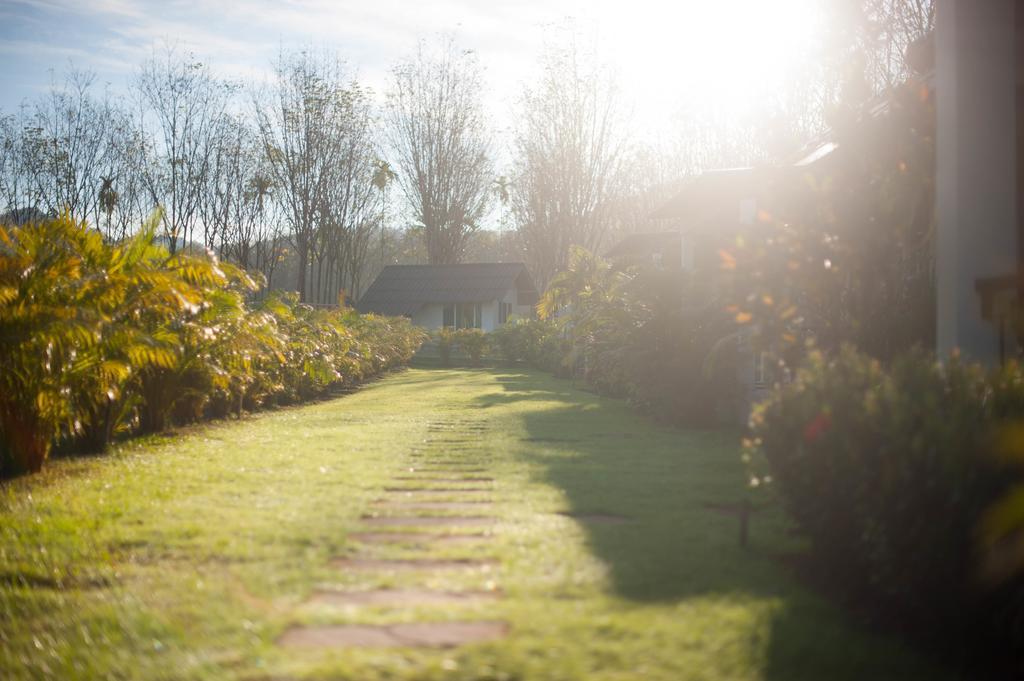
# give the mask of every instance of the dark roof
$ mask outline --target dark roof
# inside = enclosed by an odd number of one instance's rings
[[[536,295],[536,290],[524,263],[473,263],[450,265],[396,265],[385,267],[359,301],[356,308],[360,311],[391,315],[413,315],[427,304],[487,302],[502,298],[511,288]]]
[[[620,258],[638,256],[647,256],[655,252],[667,250],[680,250],[682,235],[678,230],[652,233],[638,233],[627,235],[606,252],[605,256],[611,258]]]

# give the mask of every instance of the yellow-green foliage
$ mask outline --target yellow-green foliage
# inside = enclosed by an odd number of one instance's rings
[[[456,343],[468,354],[473,365],[479,365],[481,359],[488,346],[488,336],[481,329],[471,328],[464,328],[457,331],[455,335]]]
[[[436,341],[442,366],[450,366],[451,362],[451,354],[456,342],[456,331],[447,327],[443,327],[434,334],[434,340]]]
[[[287,295],[271,295],[265,303],[252,306],[245,301],[261,284],[246,273],[209,255],[173,254],[154,244],[152,224],[125,243],[106,244],[99,233],[66,216],[51,221],[17,227],[0,227],[0,473],[39,471],[54,441],[62,438],[74,449],[100,451],[118,430],[159,431],[171,420],[183,422],[272,403],[308,399],[339,383],[351,384],[407,361],[424,338],[405,320],[356,315],[352,310],[316,311]]]

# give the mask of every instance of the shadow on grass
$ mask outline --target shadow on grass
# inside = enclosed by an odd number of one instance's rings
[[[541,480],[565,493],[571,514],[623,516],[628,521],[620,524],[589,522],[581,518],[591,552],[609,567],[613,593],[637,604],[669,604],[700,597],[773,602],[769,638],[763,658],[765,679],[901,679],[938,678],[897,641],[888,641],[861,630],[836,609],[799,586],[773,556],[794,548],[781,509],[771,504],[753,516],[750,548],[740,549],[738,517],[711,507],[736,504],[748,494],[736,432],[688,431],[659,427],[619,400],[609,400],[572,388],[567,381],[514,370],[492,371],[504,390],[477,399],[480,408],[509,403],[534,403],[521,410],[525,432],[519,456],[537,466]],[[750,645],[764,648],[764,641]]]

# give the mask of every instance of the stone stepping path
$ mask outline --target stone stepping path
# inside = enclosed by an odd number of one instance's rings
[[[498,591],[471,591],[463,592],[439,591],[417,588],[396,589],[398,588],[348,592],[338,591],[321,591],[314,594],[309,603],[315,605],[337,607],[359,605],[385,607],[396,607],[443,605],[478,605],[496,602],[502,595]]]
[[[458,467],[449,467],[447,468],[411,468],[407,470],[412,473],[442,473],[446,474],[459,473],[466,474],[483,473],[488,470],[484,468],[472,468],[468,467],[464,468]]]
[[[446,483],[457,482],[493,482],[493,478],[487,477],[446,477],[424,476],[404,475],[392,477],[392,480],[401,481],[446,482]]]
[[[419,570],[488,569],[498,565],[498,561],[493,559],[433,559],[429,558],[409,559],[344,558],[330,560],[330,565],[337,568],[356,571],[379,570],[385,571],[406,570]]]
[[[488,540],[492,535],[484,533],[446,534],[418,532],[365,532],[348,534],[348,539],[364,544],[405,544],[428,545],[447,545],[473,543]]]
[[[410,516],[364,516],[361,520],[362,524],[370,526],[426,527],[437,526],[490,526],[496,519],[492,516],[482,516],[478,515],[470,516],[439,516],[414,515]]]
[[[472,622],[445,622],[400,624],[381,626],[359,625],[339,625],[290,628],[278,641],[278,645],[288,648],[400,647],[416,647],[449,648],[470,643],[496,640],[506,635],[509,628],[506,623],[495,621],[476,621]]]
[[[383,491],[391,493],[406,493],[429,494],[433,493],[449,495],[453,493],[468,492],[481,493],[494,491],[490,488],[472,487],[434,487],[406,486],[404,487],[385,487]]]
[[[444,510],[448,511],[469,510],[479,511],[482,507],[485,508],[491,506],[489,501],[439,502],[386,501],[385,501],[373,503],[375,507],[384,510]]]
[[[490,531],[448,532],[444,528],[491,527],[498,519],[478,512],[492,508],[493,478],[486,475],[488,456],[457,458],[461,451],[472,451],[486,426],[467,421],[441,422],[430,425],[430,432],[472,432],[471,438],[444,437],[427,439],[408,456],[416,462],[391,478],[392,484],[383,488],[385,496],[372,502],[372,511],[359,518],[364,530],[348,534],[347,539],[360,547],[356,555],[331,559],[330,567],[353,574],[398,572],[423,576],[424,580],[443,571],[456,573],[489,572],[500,564],[493,558],[440,558],[429,556],[429,548],[457,545],[479,546],[494,538]],[[507,635],[510,626],[504,622],[486,619],[479,621],[444,621],[378,625],[351,624],[290,627],[277,641],[280,646],[293,649],[391,647],[448,648],[466,644],[496,640]],[[307,604],[323,609],[381,608],[486,607],[498,602],[502,594],[488,581],[486,591],[435,590],[414,585],[370,590],[322,590],[314,593]],[[404,547],[428,550],[424,554],[406,558],[380,557],[379,549]],[[442,528],[438,531],[407,529],[376,531],[387,528]],[[444,453],[440,460],[432,450],[440,448]],[[421,514],[417,511],[447,513],[451,515]]]

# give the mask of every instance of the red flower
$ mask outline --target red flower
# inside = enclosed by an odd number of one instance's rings
[[[820,412],[813,420],[806,424],[803,431],[803,435],[805,442],[811,444],[818,440],[831,426],[831,419],[830,415],[824,412]]]

